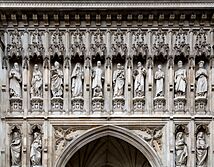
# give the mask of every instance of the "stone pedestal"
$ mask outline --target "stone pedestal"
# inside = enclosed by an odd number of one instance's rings
[[[22,112],[23,111],[22,108],[22,99],[19,97],[13,97],[11,98],[10,99],[10,108],[11,112]]]
[[[133,98],[133,105],[134,113],[143,113],[145,109],[145,97],[144,96],[142,97],[137,97]]]
[[[43,99],[40,97],[32,97],[31,100],[31,112],[43,112],[44,111],[43,108]]]
[[[174,108],[175,112],[179,112],[184,113],[185,112],[185,108],[186,100],[185,96],[178,96],[180,97],[175,97],[174,100]]]
[[[125,100],[124,97],[114,97],[113,100],[113,112],[116,113],[120,113],[124,111]]]
[[[52,112],[56,112],[57,111],[62,112],[63,108],[63,98],[59,97],[53,97],[51,100],[51,108],[52,106],[51,110],[52,108]]]
[[[207,99],[208,98],[199,96],[195,98],[195,110],[197,114],[205,114],[206,112]]]
[[[92,98],[92,109],[93,113],[99,113],[103,112],[104,100],[102,97],[96,97]]]
[[[166,101],[164,97],[155,97],[154,100],[154,111],[157,112],[164,112],[165,108],[165,103]]]
[[[75,113],[73,114],[78,113],[76,114],[81,113],[83,112],[84,101],[83,97],[75,97],[71,99],[72,111],[72,113]]]

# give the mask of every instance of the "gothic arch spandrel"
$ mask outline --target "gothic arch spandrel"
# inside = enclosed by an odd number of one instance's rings
[[[121,140],[126,143],[136,148],[146,158],[151,165],[151,167],[162,167],[163,165],[160,158],[151,146],[143,140],[136,135],[131,132],[127,129],[116,126],[110,125],[105,125],[103,126],[97,127],[89,130],[82,135],[73,140],[64,150],[60,156],[59,154],[59,156],[54,167],[66,167],[66,165],[75,153],[80,149],[89,143],[94,141],[103,137],[109,136],[116,139]]]

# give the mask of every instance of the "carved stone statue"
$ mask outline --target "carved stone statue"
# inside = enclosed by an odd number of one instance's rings
[[[162,66],[160,65],[158,65],[158,72],[157,70],[155,74],[156,86],[156,96],[155,94],[156,97],[165,95],[163,94],[164,80],[164,72],[162,70]]]
[[[204,61],[200,61],[199,64],[199,68],[196,73],[196,78],[197,82],[196,87],[196,96],[206,96],[208,84],[207,85],[207,80],[208,74],[207,76],[207,71],[208,70],[204,69]]]
[[[39,71],[39,69],[38,64],[35,64],[34,67],[33,74],[31,82],[31,97],[41,97],[42,95],[42,88],[43,80],[41,71]]]
[[[10,97],[21,97],[21,83],[22,81],[21,74],[20,72],[18,63],[14,63],[14,67],[11,69],[9,73],[10,85],[9,87]]]
[[[125,77],[124,67],[120,65],[122,64],[118,63],[117,66],[117,70],[114,71],[113,76],[114,93],[114,97],[124,96],[122,95],[124,95],[124,91]]]
[[[196,150],[196,159],[197,167],[207,167],[206,160],[208,153],[208,145],[206,144],[204,132],[199,132],[197,135]]]
[[[61,97],[63,94],[63,72],[60,68],[60,64],[56,61],[54,64],[54,65],[51,70],[51,89],[53,97]]]
[[[31,161],[32,167],[36,167],[41,165],[42,153],[41,154],[42,149],[42,145],[41,134],[37,132],[36,132],[32,135],[34,135],[32,144],[31,145],[30,159]]]
[[[176,136],[175,151],[176,158],[175,156],[176,163],[176,167],[185,167],[187,164],[187,159],[188,155],[187,144],[186,144],[183,132],[178,132]]]
[[[103,85],[102,87],[102,82],[104,79],[104,74],[102,69],[101,68],[101,61],[97,61],[97,67],[93,68],[92,71],[92,83],[93,97],[102,97],[103,95],[102,91]]]
[[[176,96],[184,96],[186,92],[186,69],[183,68],[183,64],[182,61],[178,61],[178,68],[179,68],[175,73],[175,92]]]
[[[16,132],[14,132],[12,138],[11,145],[10,143],[11,157],[11,162],[12,166],[15,166],[20,167],[21,165],[21,156],[22,142],[20,133]]]
[[[75,97],[79,97],[77,96],[81,97],[83,92],[83,77],[84,79],[83,71],[82,67],[80,63],[77,63],[74,68],[72,74],[71,78],[72,80],[72,96]]]
[[[145,80],[146,70],[143,66],[141,62],[138,62],[137,67],[137,68],[134,72],[134,79],[135,77],[134,86],[135,98],[136,96],[139,97],[144,96],[145,94],[145,86],[144,84]]]

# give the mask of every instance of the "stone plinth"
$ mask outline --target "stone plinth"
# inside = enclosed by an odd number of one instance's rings
[[[195,98],[195,110],[197,114],[205,114],[206,112],[207,98],[205,97],[199,96]]]
[[[155,97],[154,100],[154,111],[157,112],[163,112],[165,109],[165,101],[166,101],[164,97]]]
[[[11,112],[22,112],[22,99],[19,97],[13,97],[11,98],[10,99],[10,108]]]
[[[40,97],[32,97],[31,100],[31,111],[34,112],[43,112],[43,99]]]
[[[124,111],[125,100],[124,97],[114,97],[113,100],[113,112],[116,113],[120,113]]]
[[[143,113],[145,108],[145,97],[144,96],[142,97],[137,97],[133,98],[133,105],[134,113]]]
[[[92,98],[92,109],[93,113],[98,113],[96,112],[100,113],[103,112],[104,100],[102,97],[96,97]]]
[[[178,96],[180,97],[175,97],[174,100],[174,108],[175,112],[179,112],[184,113],[185,112],[185,108],[186,100],[185,96]]]
[[[82,113],[84,104],[84,100],[83,97],[75,97],[71,99],[72,111],[72,113],[76,114],[75,113],[77,114]]]
[[[51,100],[52,111],[54,112],[55,111],[62,111],[63,109],[63,98],[59,97],[53,97]]]

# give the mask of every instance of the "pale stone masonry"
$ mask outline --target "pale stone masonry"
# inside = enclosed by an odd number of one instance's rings
[[[0,132],[0,167],[7,167],[133,167],[214,167],[214,123],[213,119],[214,107],[214,35],[213,31],[214,19],[214,3],[208,0],[200,1],[148,1],[67,1],[22,1],[2,0],[0,4]]]

